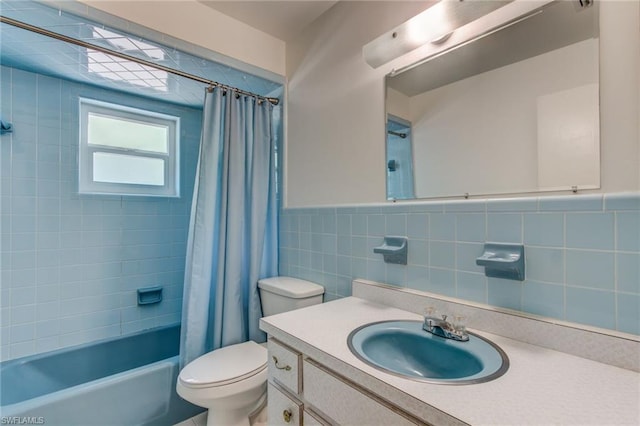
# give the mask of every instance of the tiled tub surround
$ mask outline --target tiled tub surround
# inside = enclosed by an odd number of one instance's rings
[[[352,279],[361,278],[557,319],[640,335],[640,192],[615,194],[531,197],[527,198],[398,203],[375,206],[293,209],[282,209],[280,232],[280,274],[307,279],[325,285],[327,300],[350,296]],[[525,244],[526,278],[523,282],[485,277],[483,269],[475,264],[475,258],[482,254],[483,243],[488,241]],[[381,245],[383,235],[406,235],[409,240],[409,259],[407,266],[384,264],[381,255],[373,254],[373,247]]]
[[[13,123],[14,133],[0,137],[1,172],[1,271],[1,359],[5,360],[180,321],[184,261],[192,190],[201,124],[201,110],[159,102],[6,67],[0,69],[0,110],[4,119]],[[181,198],[162,198],[77,195],[78,101],[79,96],[181,116]],[[164,299],[160,304],[140,307],[136,305],[136,288],[155,285],[162,285]]]
[[[368,283],[353,284],[360,297],[350,297],[316,306],[261,319],[261,326],[270,336],[302,353],[304,357],[322,365],[382,400],[425,422],[438,425],[491,424],[532,424],[598,425],[602,424],[635,425],[640,421],[640,386],[640,374],[635,372],[478,330],[473,322],[469,323],[469,328],[499,345],[508,355],[511,367],[502,377],[486,383],[464,386],[438,385],[415,381],[382,372],[362,362],[351,353],[347,345],[347,336],[353,329],[370,322],[404,319],[421,320],[420,315],[373,301],[382,296],[386,301],[403,302],[395,293],[403,292],[410,298],[411,290],[386,288]],[[427,297],[413,295],[413,298],[428,304]],[[581,341],[582,347],[593,346],[593,341]],[[638,344],[636,340],[633,356],[637,356]],[[536,320],[527,326],[535,328]],[[372,288],[376,294],[369,294]]]

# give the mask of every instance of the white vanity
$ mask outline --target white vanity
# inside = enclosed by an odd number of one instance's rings
[[[604,334],[602,330],[587,330],[571,324],[559,324],[471,305],[422,293],[356,280],[353,290],[355,296],[262,319],[261,328],[269,334],[269,379],[268,398],[269,424],[297,425],[334,424],[379,425],[431,424],[435,425],[494,424],[594,424],[640,425],[640,343],[632,336]],[[455,308],[469,318],[467,327],[501,347],[509,358],[510,366],[506,374],[490,382],[461,386],[426,383],[393,375],[367,365],[351,353],[347,345],[348,333],[365,324],[386,320],[421,320],[416,312],[429,305],[436,305],[441,312]],[[508,337],[479,330],[480,326]],[[542,347],[535,339],[547,339]],[[566,352],[579,353],[590,360]]]

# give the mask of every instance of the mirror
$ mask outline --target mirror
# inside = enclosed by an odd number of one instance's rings
[[[599,97],[599,28],[597,3],[582,7],[578,1],[554,1],[526,17],[512,21],[501,29],[481,35],[386,77],[387,199],[401,199],[506,194],[600,188]]]

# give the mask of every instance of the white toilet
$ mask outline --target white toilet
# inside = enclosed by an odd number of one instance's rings
[[[263,407],[266,401],[267,377],[267,349],[262,345],[250,341],[221,348],[208,353],[191,362],[180,372],[176,386],[177,393],[184,399],[194,404],[208,409],[207,426],[223,426],[249,425],[249,416]],[[258,284],[264,317],[321,303],[324,291],[322,286],[307,281],[289,277],[275,277],[259,280]]]

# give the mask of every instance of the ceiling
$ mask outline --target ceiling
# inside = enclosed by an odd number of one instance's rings
[[[335,4],[336,0],[294,0],[286,1],[274,0],[248,1],[242,0],[226,1],[197,0],[201,3],[231,17],[284,41],[289,41],[296,37],[300,32]]]

